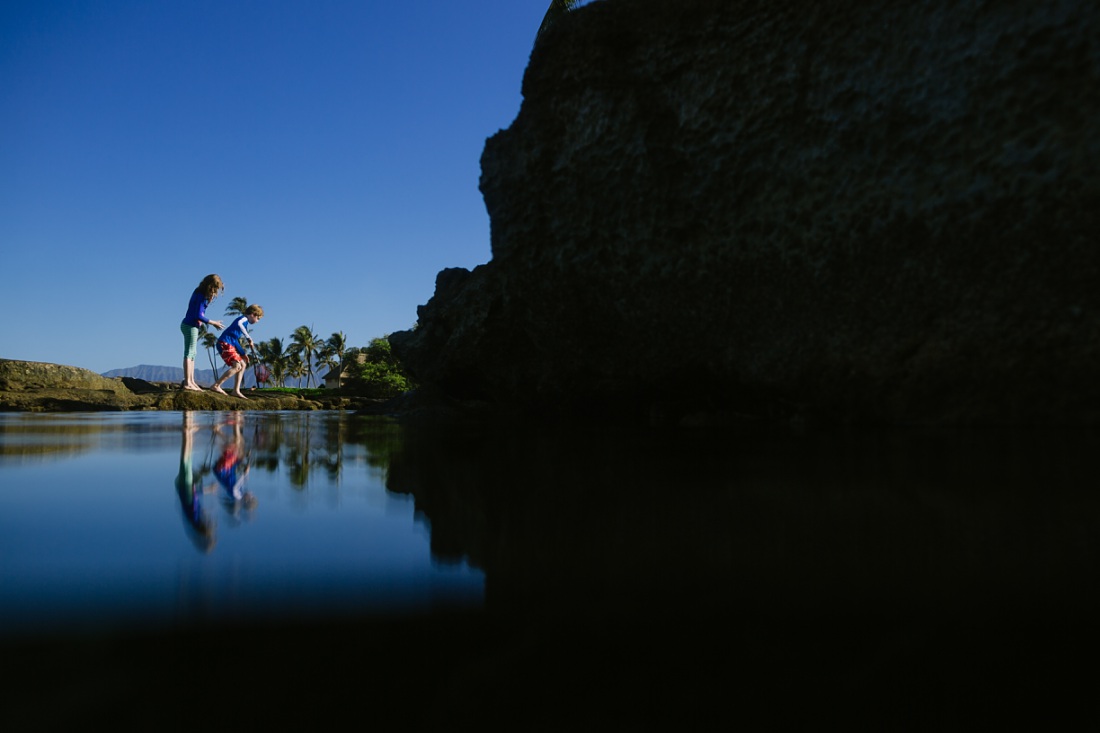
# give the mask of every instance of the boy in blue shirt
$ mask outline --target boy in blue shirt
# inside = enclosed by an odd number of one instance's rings
[[[231,376],[235,376],[235,387],[232,394],[242,399],[247,399],[241,391],[245,370],[248,362],[247,349],[253,347],[253,342],[248,332],[248,325],[256,324],[263,316],[263,308],[258,305],[249,305],[245,310],[245,314],[236,318],[222,333],[217,340],[217,348],[228,369],[212,386],[213,391],[223,394],[227,394],[220,385]]]

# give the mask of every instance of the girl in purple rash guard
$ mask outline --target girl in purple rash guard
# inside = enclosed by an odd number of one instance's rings
[[[223,326],[222,322],[208,319],[205,314],[206,306],[224,290],[224,285],[217,273],[206,276],[192,293],[186,314],[180,326],[184,341],[184,355],[183,364],[184,372],[183,389],[193,391],[202,391],[194,378],[194,363],[200,326],[209,324],[220,330]]]

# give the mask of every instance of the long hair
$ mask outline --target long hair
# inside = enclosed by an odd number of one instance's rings
[[[208,302],[212,301],[215,298],[224,290],[224,285],[222,280],[218,274],[209,274],[202,280],[197,289],[200,291]]]

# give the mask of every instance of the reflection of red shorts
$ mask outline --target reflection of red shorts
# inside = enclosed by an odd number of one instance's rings
[[[227,366],[232,366],[238,362],[247,363],[247,357],[239,353],[233,345],[226,342],[220,342],[218,345],[220,355]]]

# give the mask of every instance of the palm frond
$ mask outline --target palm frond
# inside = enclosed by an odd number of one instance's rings
[[[244,315],[248,307],[248,302],[246,298],[240,297],[238,296],[233,298],[227,306],[225,310],[225,315]]]

